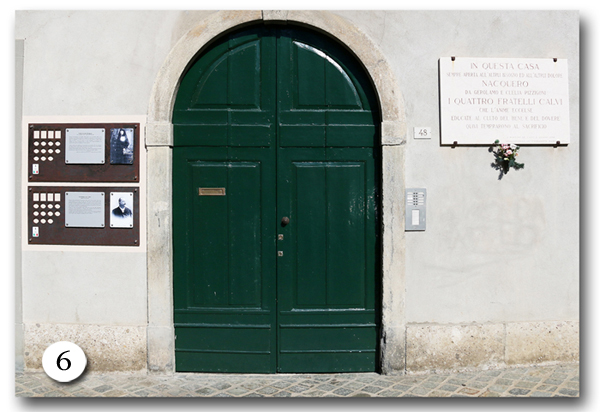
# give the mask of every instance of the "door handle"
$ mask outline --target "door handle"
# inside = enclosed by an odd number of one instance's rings
[[[281,226],[284,227],[290,223],[290,219],[287,217],[283,217],[281,221]]]

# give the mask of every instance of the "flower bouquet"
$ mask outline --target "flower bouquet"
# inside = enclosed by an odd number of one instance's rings
[[[524,164],[516,161],[520,147],[514,144],[504,144],[499,142],[499,140],[496,140],[492,149],[492,151],[495,157],[496,165],[504,171],[505,175],[511,167],[516,170],[524,168]]]

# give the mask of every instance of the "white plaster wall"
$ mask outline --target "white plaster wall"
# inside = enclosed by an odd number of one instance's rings
[[[349,20],[378,43],[395,72],[406,106],[406,116],[409,132],[406,144],[405,175],[406,187],[426,187],[428,192],[427,231],[406,233],[406,321],[442,323],[563,320],[578,319],[579,192],[578,81],[578,17],[576,12],[495,12],[343,11],[335,13]],[[24,115],[145,115],[155,76],[175,42],[210,12],[36,11],[17,13],[16,39],[25,39]],[[520,153],[526,169],[511,172],[500,181],[491,166],[492,156],[485,147],[440,147],[438,139],[414,141],[411,128],[426,125],[439,134],[438,89],[438,58],[449,55],[480,57],[556,57],[569,59],[571,119],[571,143],[566,147],[524,147]],[[92,263],[89,270],[78,269],[75,255],[66,254],[53,258],[51,267],[63,273],[53,287],[49,270],[39,284],[39,269],[49,256],[32,252],[23,258],[24,313],[27,321],[53,319],[57,322],[140,322],[142,312],[124,313],[121,318],[111,311],[97,313],[132,291],[147,293],[138,278],[147,272],[141,260],[121,260],[138,279],[113,295],[108,289],[122,278],[113,273],[118,254],[89,254]],[[67,286],[68,276],[83,279],[90,289],[77,296],[71,309],[60,315],[53,305],[67,305],[55,297],[43,295],[42,284],[53,290]],[[49,315],[31,309],[43,301]],[[145,298],[134,294],[136,302]],[[82,309],[88,305],[95,310]]]
[[[23,115],[146,115],[153,80],[171,47],[187,29],[185,22],[188,12],[132,11],[18,11],[16,15],[15,38],[25,39],[24,104]]]
[[[406,187],[426,187],[428,195],[426,232],[406,232],[406,322],[448,323],[578,319],[579,263],[579,92],[579,25],[577,12],[498,12],[420,11],[338,12],[360,27],[378,43],[394,70],[405,101],[408,132],[405,163]],[[526,163],[523,170],[509,172],[501,181],[490,165],[494,159],[485,147],[440,147],[439,138],[429,140],[413,140],[412,127],[429,127],[439,137],[438,80],[438,58],[446,56],[568,58],[570,95],[571,143],[566,147],[523,147],[520,152],[520,161]]]
[[[145,325],[147,321],[146,257],[144,253],[113,252],[108,251],[48,251],[28,250],[23,252],[23,320],[24,324],[48,323],[111,325],[117,326],[134,325]]]

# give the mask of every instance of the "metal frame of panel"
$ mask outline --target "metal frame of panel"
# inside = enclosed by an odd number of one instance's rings
[[[115,246],[140,246],[139,189],[134,187],[104,186],[100,187],[44,186],[28,186],[27,237],[29,245],[92,245]],[[65,227],[65,220],[65,196],[65,192],[87,192],[104,193],[105,204],[104,211],[105,222],[104,227]],[[110,217],[110,192],[133,192],[133,228],[110,228]],[[34,200],[35,193],[41,198],[41,194],[46,195],[46,201]],[[59,201],[54,200],[57,193],[61,196]],[[52,194],[53,200],[48,202],[48,194]],[[37,231],[38,236],[34,238],[34,231]],[[52,224],[47,220],[52,219]],[[40,221],[44,219],[44,224]],[[34,223],[35,218],[38,222]]]
[[[31,123],[28,128],[28,137],[27,170],[29,182],[139,182],[140,146],[140,123]],[[65,160],[66,154],[66,129],[104,129],[105,137],[105,159],[103,164],[67,164]],[[111,130],[116,128],[133,128],[134,133],[133,152],[133,164],[111,164],[110,160],[111,154]],[[51,149],[52,153],[48,153]]]

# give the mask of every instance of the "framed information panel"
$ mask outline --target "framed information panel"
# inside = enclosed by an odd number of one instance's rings
[[[51,123],[46,124],[28,124],[28,178],[30,182],[139,182],[139,162],[140,128],[138,123]]]
[[[496,139],[503,143],[526,144],[569,144],[570,137],[568,71],[566,59],[514,58],[492,58],[447,57],[439,59],[441,144],[452,144],[492,145]]]
[[[70,245],[139,246],[139,191],[137,187],[92,187],[28,186],[28,244]]]

